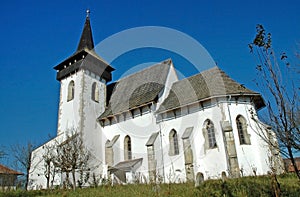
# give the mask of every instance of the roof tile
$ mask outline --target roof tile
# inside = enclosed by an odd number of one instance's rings
[[[108,105],[104,113],[97,119],[102,119],[114,114],[122,113],[123,112],[134,108],[153,101],[157,98],[159,94],[163,89],[166,81],[170,66],[169,62],[164,62],[160,63],[133,74],[121,79],[111,86],[109,87],[114,88],[111,94],[106,97],[110,97]]]
[[[159,113],[169,110],[173,109],[193,103],[199,101],[211,98],[211,97],[241,94],[248,95],[257,95],[257,99],[258,105],[264,105],[261,96],[257,93],[253,91],[246,88],[229,77],[225,72],[220,70],[217,66],[210,69],[185,79],[179,81],[174,83],[168,96],[157,111]]]
[[[4,174],[19,175],[23,175],[23,173],[19,172],[18,172],[7,167],[0,164],[0,174]]]

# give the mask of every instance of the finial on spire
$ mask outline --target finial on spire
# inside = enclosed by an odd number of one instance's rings
[[[80,51],[85,49],[92,50],[94,48],[94,44],[92,34],[92,30],[91,30],[89,14],[90,14],[90,10],[88,8],[86,11],[86,17],[85,22],[81,36],[77,49],[77,51]]]

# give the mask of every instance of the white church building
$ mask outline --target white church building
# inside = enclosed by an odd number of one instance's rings
[[[57,136],[32,152],[32,165],[29,177],[29,189],[46,188],[45,167],[43,157],[46,145],[65,141],[69,131],[74,129],[82,135],[85,146],[91,155],[90,168],[95,175],[102,179],[109,179],[113,177],[120,182],[132,182],[134,178],[144,182],[154,181],[171,182],[180,182],[221,178],[225,176],[234,178],[242,176],[263,175],[269,172],[273,161],[281,167],[281,158],[277,151],[272,149],[258,134],[262,132],[268,133],[270,137],[275,136],[257,119],[256,112],[265,106],[263,99],[260,94],[245,87],[232,79],[217,66],[187,78],[179,80],[171,58],[122,78],[111,83],[113,67],[95,53],[89,16],[87,16],[78,47],[75,53],[53,68],[58,72],[56,77],[60,84],[60,96],[58,114]],[[53,180],[53,185],[62,185],[65,176],[57,172]]]

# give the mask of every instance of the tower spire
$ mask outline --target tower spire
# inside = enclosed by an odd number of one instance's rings
[[[94,45],[92,33],[90,22],[90,10],[88,9],[87,8],[86,13],[87,13],[85,22],[84,26],[79,43],[77,49],[77,51],[80,51],[84,49],[92,50],[94,47]]]

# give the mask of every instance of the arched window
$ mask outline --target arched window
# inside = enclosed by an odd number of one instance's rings
[[[204,177],[203,173],[199,172],[198,172],[196,176],[196,181],[195,185],[198,186],[202,183],[203,183],[204,179]]]
[[[95,81],[92,85],[92,93],[91,97],[93,101],[98,102],[99,102],[99,90],[98,86],[96,82]]]
[[[240,143],[241,145],[244,144],[251,144],[250,139],[250,137],[247,131],[247,125],[246,120],[242,115],[238,115],[240,116],[237,116],[236,121],[237,128],[239,136]]]
[[[131,144],[131,140],[129,136],[127,135],[124,140],[124,160],[131,160],[132,158],[132,153]]]
[[[67,101],[70,101],[74,99],[74,92],[75,86],[74,88],[75,85],[73,80],[71,81],[70,82],[68,86],[68,90]]]
[[[206,140],[205,140],[206,142],[205,143],[207,144],[208,148],[213,148],[217,147],[216,139],[215,134],[215,130],[213,122],[211,120],[207,119],[204,124],[204,129],[206,134],[205,136]]]
[[[169,145],[170,143],[169,154],[172,155],[178,155],[179,153],[178,139],[177,132],[173,129],[172,129],[169,134]]]

